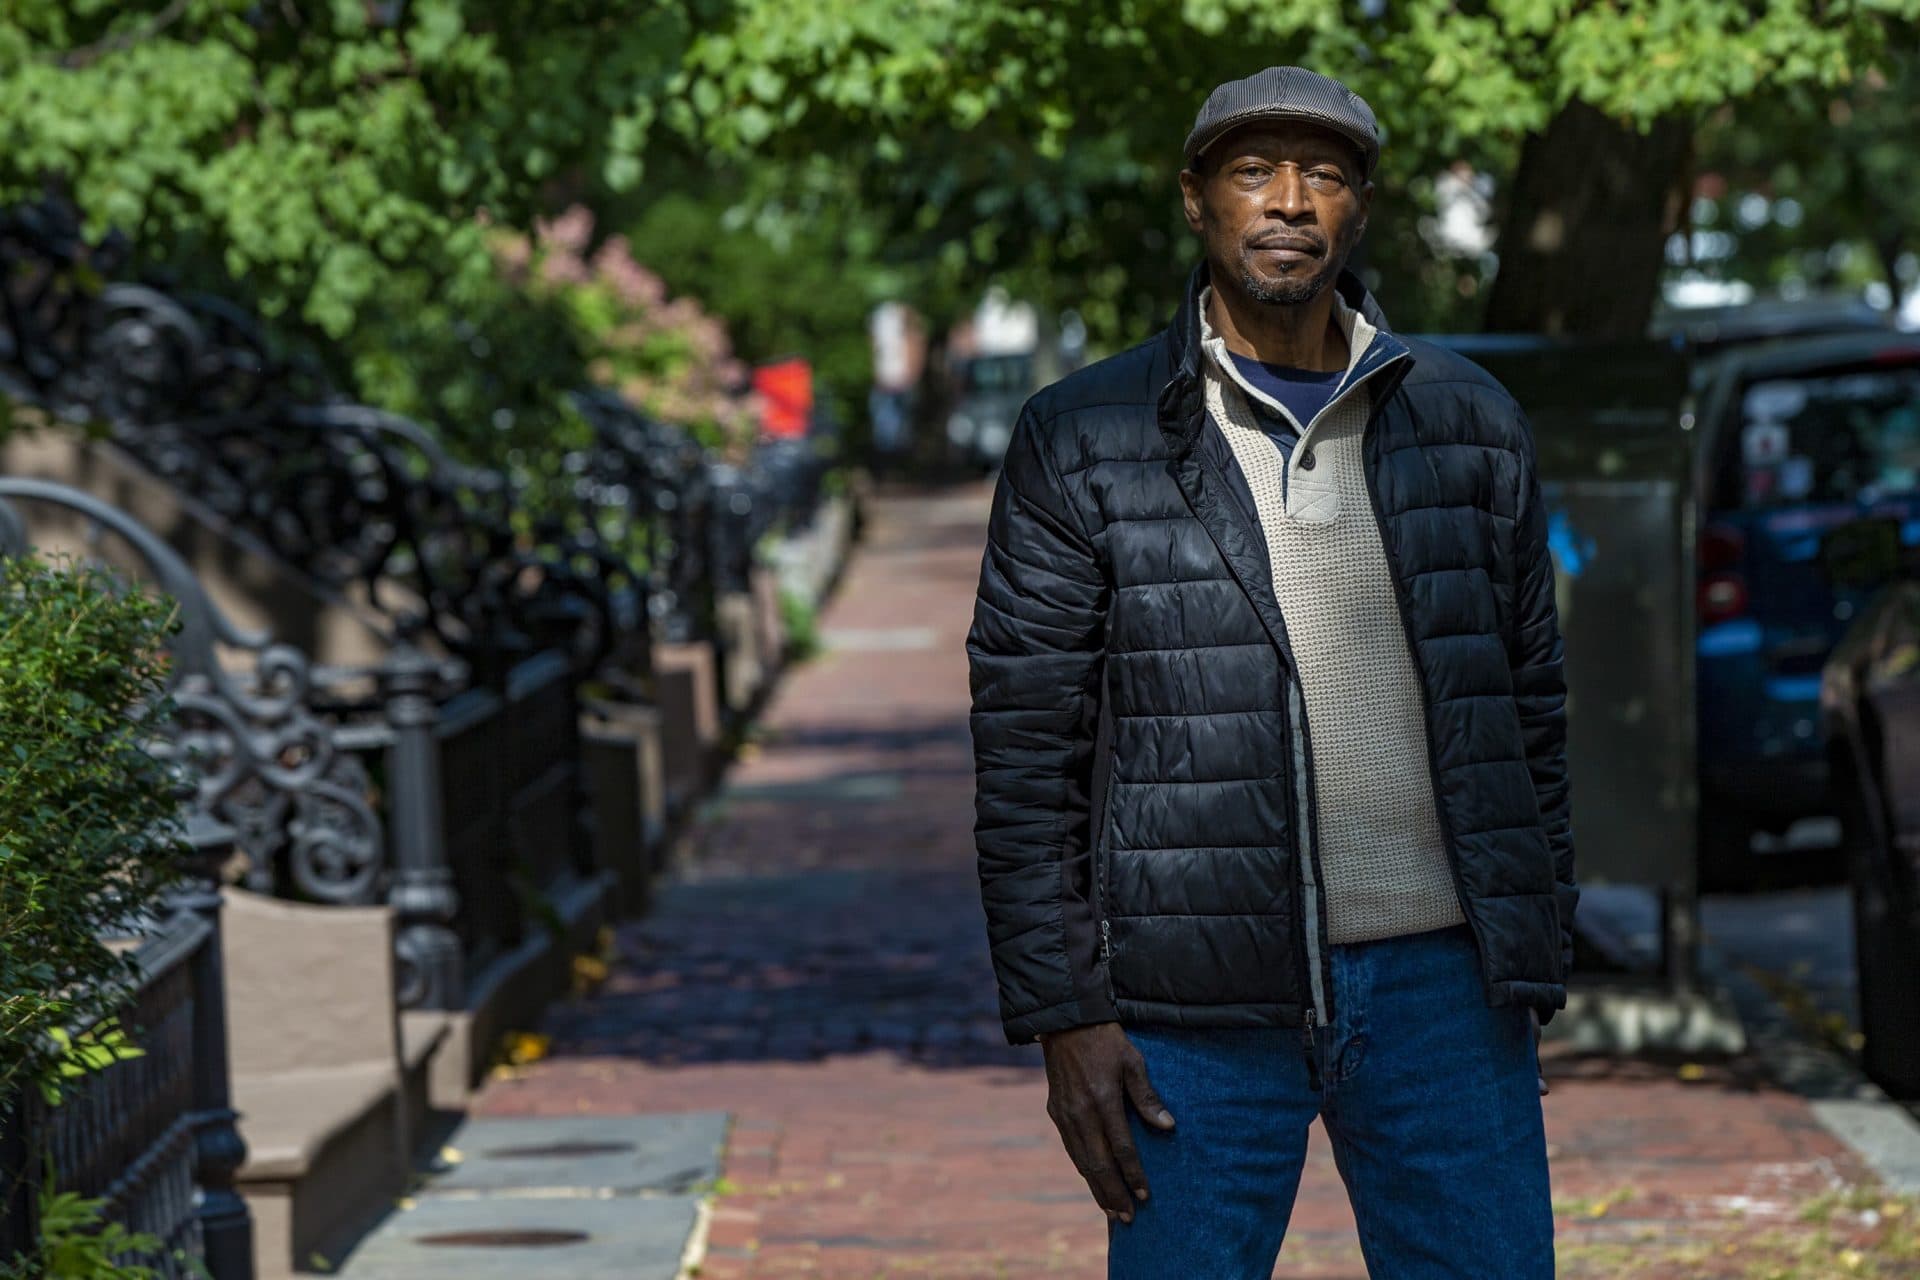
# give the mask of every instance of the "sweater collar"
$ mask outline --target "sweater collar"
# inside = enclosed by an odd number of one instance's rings
[[[1188,452],[1205,422],[1205,404],[1201,370],[1207,358],[1203,344],[1201,304],[1210,282],[1207,262],[1201,260],[1189,275],[1182,303],[1166,330],[1173,372],[1159,394],[1157,409],[1159,426],[1179,453]],[[1350,346],[1349,367],[1341,385],[1342,390],[1396,359],[1411,358],[1407,347],[1393,334],[1379,305],[1357,275],[1344,266],[1335,281],[1337,315],[1344,311],[1372,328],[1373,335],[1357,361],[1353,358],[1352,328],[1348,330]]]
[[[1231,382],[1256,403],[1265,404],[1291,419],[1291,413],[1249,382],[1231,356],[1224,339],[1212,327],[1208,313],[1212,296],[1211,285],[1202,288],[1196,302],[1196,321],[1200,346],[1211,368],[1204,372]],[[1329,406],[1339,401],[1356,382],[1355,372],[1363,363],[1373,370],[1381,366],[1367,360],[1368,352],[1379,337],[1379,329],[1336,292],[1333,299],[1333,317],[1348,345],[1348,362],[1327,402]],[[1308,424],[1300,423],[1298,429],[1305,432]]]

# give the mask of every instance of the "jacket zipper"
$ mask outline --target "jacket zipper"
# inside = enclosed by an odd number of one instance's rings
[[[1310,732],[1292,653],[1282,644],[1279,648],[1287,669],[1288,701],[1286,724],[1289,754],[1295,781],[1294,796],[1293,853],[1301,869],[1300,933],[1309,977],[1309,1004],[1302,1017],[1310,1071],[1313,1067],[1314,1027],[1332,1025],[1326,990],[1331,986],[1320,931],[1323,915],[1318,846],[1312,828]],[[1363,476],[1365,480],[1364,441],[1380,411],[1411,368],[1411,357],[1404,354],[1393,360],[1387,384],[1374,399],[1363,435]],[[1196,459],[1224,495],[1225,482],[1203,452]],[[1368,371],[1336,392],[1337,400],[1381,371],[1382,366]],[[1405,626],[1406,612],[1404,596],[1389,551],[1387,555]],[[1429,765],[1438,804],[1438,781],[1429,733]],[[1451,833],[1445,833],[1457,887],[1460,882],[1456,856],[1451,851]],[[1377,525],[1381,519],[1370,481],[1367,485]],[[1258,544],[1265,546],[1264,531],[1255,529]],[[1423,718],[1425,691],[1422,679]]]
[[[1331,1022],[1326,993],[1328,985],[1324,972],[1326,963],[1321,935],[1323,909],[1318,847],[1314,826],[1310,779],[1311,748],[1303,697],[1295,670],[1290,662],[1287,680],[1288,718],[1298,726],[1298,733],[1289,735],[1297,817],[1294,834],[1296,857],[1302,873],[1302,934],[1308,960],[1310,1005],[1306,1013],[1307,1039],[1310,1050],[1315,1019],[1324,1026]],[[1299,856],[1303,844],[1306,856]]]
[[[1109,919],[1107,913],[1108,889],[1106,871],[1106,850],[1112,807],[1112,798],[1114,747],[1110,732],[1105,739],[1105,760],[1095,760],[1096,769],[1104,768],[1106,772],[1101,791],[1101,811],[1092,838],[1092,879],[1096,913],[1099,923],[1101,960],[1103,980],[1109,1002],[1116,1000],[1110,965],[1112,952]],[[1110,690],[1108,680],[1109,670],[1103,667],[1101,682],[1101,722],[1106,724],[1111,713]]]
[[[1367,459],[1367,440],[1378,414],[1408,371],[1402,368],[1376,401],[1362,438],[1363,479],[1400,613],[1401,627],[1416,678],[1422,707],[1422,721],[1426,734],[1429,777],[1440,822],[1443,843],[1462,915],[1474,938],[1480,960],[1483,989],[1490,993],[1486,967],[1486,947],[1480,924],[1469,907],[1459,855],[1440,780],[1436,752],[1431,729],[1429,696],[1413,633],[1408,594],[1385,522]]]
[[[1324,893],[1321,880],[1312,770],[1311,730],[1296,664],[1289,653],[1288,701],[1290,718],[1299,726],[1298,738],[1292,740],[1296,808],[1300,816],[1295,839],[1306,843],[1308,855],[1300,860],[1305,900],[1302,916],[1304,940],[1309,960],[1311,1006],[1307,1018],[1307,1037],[1310,1061],[1314,1022],[1326,1027],[1333,1023],[1327,994],[1331,984],[1322,938],[1325,910]],[[1401,357],[1389,372],[1389,380],[1370,410],[1368,424],[1405,375],[1407,357]],[[1380,365],[1345,384],[1315,416],[1316,423],[1335,403],[1381,372]],[[1311,448],[1304,431],[1295,449]]]
[[[1294,825],[1295,856],[1301,870],[1302,894],[1300,925],[1309,978],[1309,1006],[1304,1015],[1306,1048],[1311,1065],[1315,1025],[1332,1025],[1328,991],[1331,986],[1323,938],[1324,905],[1311,778],[1311,733],[1296,665],[1291,653],[1286,653],[1289,742],[1297,819]],[[1368,419],[1368,426],[1407,373],[1411,360],[1404,356],[1395,361],[1387,384],[1375,399]],[[1315,418],[1381,371],[1378,366],[1343,386]],[[1304,431],[1296,448],[1308,446]],[[1265,545],[1264,532],[1258,541]]]

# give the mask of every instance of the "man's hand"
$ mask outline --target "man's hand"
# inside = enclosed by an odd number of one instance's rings
[[[1049,1086],[1048,1114],[1058,1129],[1071,1160],[1087,1182],[1097,1203],[1113,1218],[1130,1223],[1135,1199],[1146,1200],[1149,1190],[1124,1110],[1129,1101],[1148,1123],[1162,1130],[1173,1129],[1174,1119],[1149,1083],[1145,1062],[1117,1022],[1105,1022],[1051,1033],[1041,1037]]]

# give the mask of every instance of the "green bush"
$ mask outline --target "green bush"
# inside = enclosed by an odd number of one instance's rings
[[[124,1038],[110,1022],[134,973],[130,958],[103,945],[100,935],[152,902],[175,874],[179,840],[175,784],[169,770],[146,750],[159,718],[171,713],[164,695],[165,657],[161,647],[174,622],[168,602],[128,590],[104,569],[0,557],[0,1108],[30,1087],[53,1096],[62,1080],[123,1055]],[[104,1034],[68,1035],[99,1023]]]
[[[129,1232],[124,1226],[103,1216],[104,1200],[85,1198],[75,1193],[54,1191],[50,1186],[39,1202],[39,1252],[0,1264],[0,1280],[158,1280],[160,1273],[136,1259],[157,1257],[162,1243],[153,1235]],[[204,1274],[204,1267],[182,1254],[175,1253],[190,1274]]]

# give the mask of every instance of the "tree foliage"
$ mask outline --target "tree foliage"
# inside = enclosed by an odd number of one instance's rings
[[[565,177],[618,189],[637,184],[657,108],[691,30],[689,14],[676,3],[605,4],[535,0],[285,3],[220,0],[20,0],[0,22],[0,197],[31,197],[50,174],[69,187],[96,230],[119,227],[163,260],[202,253],[248,284],[268,314],[296,316],[337,340],[348,336],[397,271],[429,273],[456,302],[485,302],[493,272],[476,211],[519,225],[540,205],[550,184]]]
[[[1389,304],[1411,300],[1414,322],[1457,323],[1472,274],[1433,269],[1416,230],[1430,176],[1456,158],[1504,176],[1522,144],[1576,100],[1640,128],[1797,85],[1829,90],[1858,80],[1895,32],[1910,40],[1920,0],[1483,0],[1359,0],[1094,0],[1046,5],[998,0],[19,0],[0,15],[0,200],[31,196],[49,181],[70,189],[96,226],[126,229],[146,256],[205,282],[246,289],[284,329],[326,341],[362,395],[475,432],[501,410],[540,431],[542,406],[594,359],[591,343],[499,280],[486,226],[524,229],[574,203],[642,210],[668,243],[685,244],[687,206],[648,176],[706,163],[739,179],[735,193],[700,183],[693,199],[716,214],[708,280],[752,278],[751,242],[771,243],[828,192],[835,238],[790,236],[821,264],[823,311],[846,313],[882,272],[945,303],[991,276],[1044,304],[1079,306],[1097,335],[1119,341],[1160,320],[1192,247],[1177,212],[1178,147],[1200,99],[1213,84],[1272,62],[1302,62],[1343,78],[1371,100],[1389,133],[1372,252]],[[745,351],[806,335],[803,306],[776,283],[764,332],[741,333]],[[660,265],[645,239],[634,239],[635,258]],[[738,326],[747,308],[717,308]]]
[[[187,282],[248,295],[288,338],[310,340],[364,396],[472,432],[498,413],[538,419],[560,388],[576,383],[584,358],[566,327],[501,285],[480,213],[497,225],[526,226],[561,194],[632,188],[641,179],[647,143],[692,27],[688,6],[668,1],[618,5],[573,0],[21,0],[0,10],[0,201],[34,198],[50,183],[73,196],[97,235],[113,227],[131,236],[141,256]]]
[[[749,439],[754,425],[743,392],[747,369],[734,355],[726,327],[689,294],[671,298],[664,278],[635,259],[626,235],[603,237],[595,248],[595,218],[587,208],[576,204],[554,219],[541,222],[533,235],[502,231],[494,237],[494,250],[508,279],[531,298],[554,305],[578,333],[591,356],[587,371],[594,382],[617,391],[629,402],[663,420],[682,426],[714,446]]]
[[[1878,57],[1892,27],[1920,14],[1915,0],[1833,7],[1820,0],[1780,0],[1758,8],[1742,0],[1495,0],[1469,7],[1433,0],[1355,6],[1320,0],[1094,0],[1072,5],[1033,5],[1002,0],[854,0],[829,7],[778,0],[740,0],[727,23],[698,33],[687,56],[687,95],[709,141],[727,151],[814,155],[833,140],[861,175],[860,189],[889,219],[889,233],[1014,279],[1029,296],[1082,303],[1096,332],[1121,338],[1162,317],[1188,246],[1172,179],[1192,113],[1212,84],[1278,61],[1308,64],[1343,79],[1371,101],[1388,133],[1380,196],[1384,210],[1403,209],[1400,224],[1375,246],[1389,301],[1424,253],[1413,234],[1425,178],[1459,157],[1504,176],[1515,167],[1519,144],[1576,99],[1637,128],[1674,115],[1690,118],[1766,87],[1846,84]],[[1449,314],[1444,289],[1425,288],[1414,300]]]
[[[1702,132],[1702,168],[1715,178],[1703,229],[1725,234],[1731,240],[1724,258],[1698,265],[1709,272],[1734,275],[1764,286],[1794,283],[1826,288],[1878,277],[1897,298],[1920,282],[1920,187],[1912,181],[1913,139],[1920,134],[1920,45],[1890,47],[1882,65],[1836,91],[1792,87],[1764,96],[1744,110],[1719,112]]]

